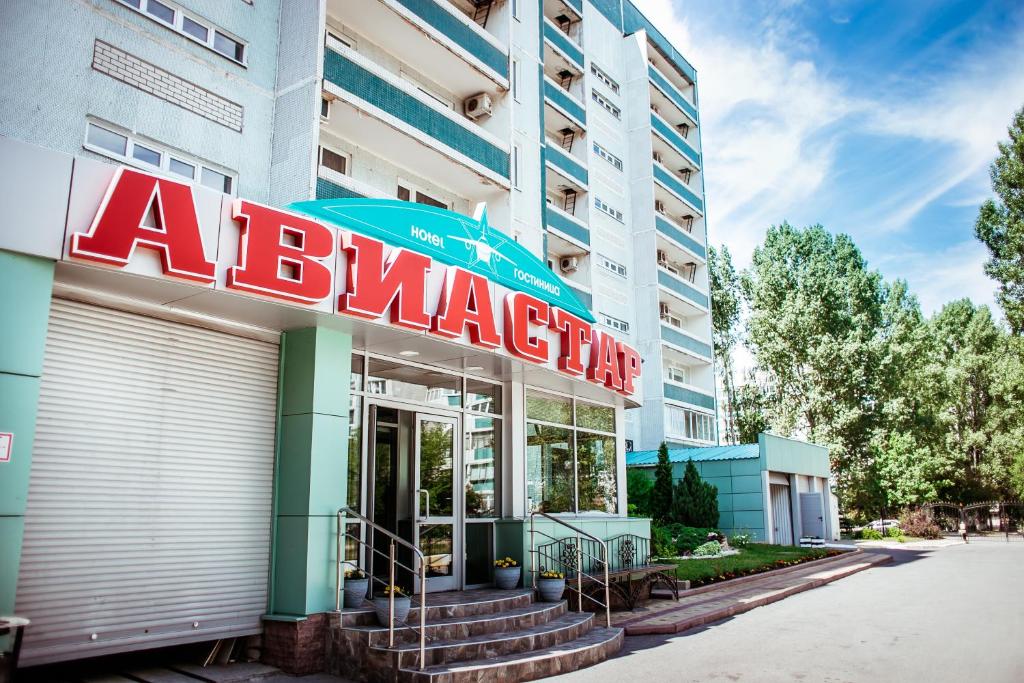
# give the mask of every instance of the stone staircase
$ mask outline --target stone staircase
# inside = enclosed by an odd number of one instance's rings
[[[331,673],[370,682],[413,681],[419,683],[450,683],[496,681],[527,681],[577,670],[600,662],[619,651],[623,642],[623,629],[602,627],[597,614],[570,612],[565,601],[554,603],[534,602],[532,591],[475,590],[427,595],[425,667],[420,669],[418,635],[409,628],[396,629],[396,647],[388,648],[388,629],[379,626],[373,609],[346,609],[332,616],[327,646],[327,668]],[[418,608],[410,611],[408,623],[419,624]]]

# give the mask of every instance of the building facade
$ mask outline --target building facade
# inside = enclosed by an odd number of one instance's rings
[[[26,641],[27,664],[261,631],[269,623],[294,624],[333,609],[332,531],[338,507],[348,505],[412,537],[420,523],[434,534],[416,541],[450,559],[431,579],[436,589],[487,585],[494,554],[528,557],[527,518],[534,510],[566,515],[601,534],[646,533],[645,524],[626,518],[624,453],[630,448],[716,443],[697,78],[692,67],[628,0],[322,0],[318,2],[159,0],[52,0],[6,3],[0,11],[5,92],[0,104],[4,186],[0,304],[19,334],[3,351],[1,432],[13,434],[3,485],[0,610],[45,614]],[[344,305],[362,238],[383,264],[426,257],[422,316],[401,294],[370,312]],[[256,238],[272,207],[287,207],[310,222],[280,230],[272,249],[286,249],[274,270],[251,275],[243,256],[267,246]],[[95,246],[110,206],[139,214],[132,230],[150,231],[119,254],[109,241]],[[465,239],[440,223],[430,229],[382,200],[399,200],[440,220],[462,215]],[[373,214],[317,215],[309,200],[367,200]],[[162,242],[192,221],[201,236],[198,248]],[[319,235],[341,249],[320,269],[310,260]],[[494,329],[472,316],[483,316],[477,286],[490,291]],[[446,478],[449,494],[428,502],[432,474]],[[465,297],[460,321],[445,312],[460,291]],[[542,316],[550,325],[509,342],[511,331],[539,325]],[[322,272],[325,296],[308,293]],[[520,265],[502,280],[500,262]],[[402,245],[396,224],[410,229]]]

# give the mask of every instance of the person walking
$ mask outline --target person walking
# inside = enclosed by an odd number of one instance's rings
[[[968,543],[968,538],[967,527],[965,521],[961,520],[959,524],[959,532],[962,539],[965,544]]]

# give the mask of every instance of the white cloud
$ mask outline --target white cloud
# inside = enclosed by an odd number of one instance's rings
[[[942,250],[929,252],[917,251],[897,253],[881,258],[878,265],[886,272],[895,273],[907,280],[910,289],[918,296],[924,315],[930,315],[941,309],[947,302],[967,297],[975,303],[989,305],[996,316],[1000,315],[999,307],[994,306],[995,282],[984,274],[983,265],[988,257],[987,249],[978,241],[972,239],[946,247]]]

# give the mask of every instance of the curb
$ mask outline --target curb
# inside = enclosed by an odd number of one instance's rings
[[[755,580],[764,578],[768,575],[775,576],[783,575],[811,567],[845,560],[864,552],[859,548],[851,551],[846,551],[837,556],[821,558],[771,571],[759,573],[718,582],[690,589],[680,593],[680,598],[698,595],[715,590],[740,585]]]
[[[770,595],[748,602],[738,603],[670,624],[648,625],[641,623],[623,626],[627,636],[667,634],[680,633],[708,623],[717,621],[747,612],[751,610],[827,584],[881,564],[891,562],[893,558],[889,555],[873,554],[874,557],[865,558],[866,564],[850,567],[831,576],[810,580],[778,591]],[[803,568],[822,561],[815,561],[795,566]],[[720,587],[727,582],[722,582],[714,585]],[[833,560],[837,558],[822,558],[826,560]],[[755,577],[740,577],[744,579]]]

